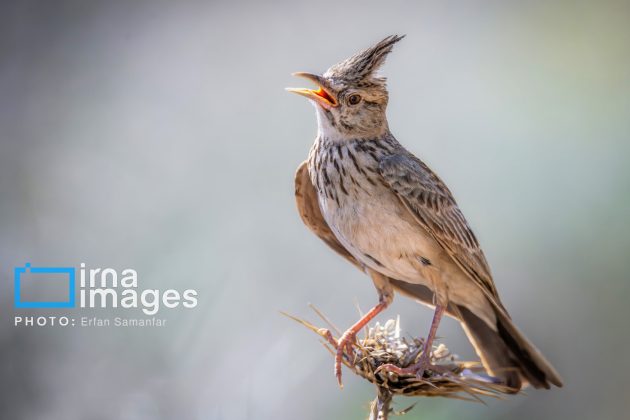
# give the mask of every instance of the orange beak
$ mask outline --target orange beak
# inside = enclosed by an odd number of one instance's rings
[[[303,72],[292,73],[293,76],[302,77],[312,81],[318,85],[318,89],[317,90],[302,88],[286,88],[287,91],[295,93],[316,101],[318,103],[326,107],[334,107],[338,106],[337,101],[331,91],[326,80],[320,76]]]

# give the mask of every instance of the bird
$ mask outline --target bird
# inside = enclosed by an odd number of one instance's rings
[[[378,369],[422,377],[426,372],[438,368],[430,364],[430,353],[441,319],[445,314],[459,321],[487,372],[515,393],[528,384],[536,388],[562,387],[562,381],[557,371],[515,325],[500,299],[487,261],[478,241],[448,187],[428,166],[399,143],[390,130],[386,116],[389,96],[385,77],[379,73],[393,46],[405,36],[391,35],[329,68],[322,74],[300,72],[292,74],[316,84],[317,88],[286,88],[291,92],[304,96],[315,105],[318,131],[307,158],[298,168],[295,175],[295,195],[298,212],[305,225],[331,248],[371,278],[378,295],[378,303],[342,334],[337,341],[334,370],[338,383],[342,386],[342,359],[344,352],[354,341],[358,332],[393,302],[395,292],[409,297],[434,309],[433,318],[420,355],[414,364],[405,368],[385,364]]]

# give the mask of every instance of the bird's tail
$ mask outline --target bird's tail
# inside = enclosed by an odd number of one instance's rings
[[[524,385],[524,380],[536,388],[542,388],[549,389],[551,384],[561,387],[562,382],[558,373],[535,346],[522,334],[503,310],[497,308],[495,311],[497,319],[497,326],[496,330],[492,328],[466,308],[458,305],[462,325],[483,363],[485,368],[494,376],[500,378],[511,388],[518,390]]]
[[[561,387],[562,383],[560,376],[535,346],[518,330],[504,310],[493,305],[495,310],[497,321],[496,329],[492,327],[465,307],[450,303],[447,309],[447,313],[460,321],[467,335],[486,369],[493,376],[501,379],[509,387],[519,391],[526,381],[536,388],[550,388],[551,384]],[[433,294],[427,287],[389,279],[396,290],[427,305],[432,305]]]

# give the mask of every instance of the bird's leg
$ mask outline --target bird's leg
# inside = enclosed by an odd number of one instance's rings
[[[394,292],[388,278],[377,272],[367,268],[368,273],[371,277],[379,295],[379,303],[364,315],[353,325],[346,331],[341,336],[337,342],[337,348],[335,360],[335,373],[339,386],[343,388],[342,379],[342,360],[345,349],[350,357],[353,353],[352,344],[356,338],[356,334],[363,328],[377,315],[390,305],[393,300]]]
[[[338,342],[335,360],[335,373],[340,387],[344,387],[341,380],[342,374],[341,368],[344,351],[345,349],[349,356],[353,354],[352,345],[356,337],[356,334],[369,322],[378,314],[388,306],[386,302],[383,301],[375,306],[358,321],[342,334],[338,341]]]
[[[392,364],[385,364],[380,366],[376,371],[376,373],[382,370],[393,372],[399,375],[404,374],[414,374],[419,377],[423,376],[425,370],[430,367],[435,368],[430,362],[430,358],[433,342],[440,322],[447,305],[436,304],[434,315],[428,335],[423,345],[421,354],[417,362],[405,368],[402,368]]]
[[[435,310],[429,333],[423,345],[422,353],[419,359],[411,368],[415,369],[415,373],[420,376],[422,376],[426,368],[430,366],[430,357],[434,339],[436,335],[439,324],[445,310],[445,306],[437,304]]]

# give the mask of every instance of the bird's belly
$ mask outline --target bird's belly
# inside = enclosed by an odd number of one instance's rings
[[[385,188],[378,192],[373,190],[368,194],[364,193],[352,198],[347,197],[339,202],[320,196],[320,206],[326,221],[345,248],[363,264],[387,276],[412,283],[417,283],[433,286],[428,265],[433,261],[441,259],[441,248],[423,229],[400,203],[397,197]]]
[[[495,321],[492,309],[480,288],[475,284],[455,265],[443,249],[417,222],[392,193],[387,191],[379,197],[364,197],[358,200],[335,201],[320,197],[320,206],[325,219],[339,241],[358,261],[376,271],[395,279],[426,286],[438,296],[438,300],[449,301],[466,306],[490,325]]]

